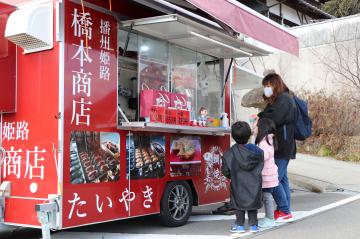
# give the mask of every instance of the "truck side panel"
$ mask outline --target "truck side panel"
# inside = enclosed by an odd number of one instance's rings
[[[58,194],[58,160],[57,156],[58,142],[58,94],[59,58],[58,43],[55,43],[53,49],[29,54],[24,54],[21,48],[17,48],[17,109],[16,113],[3,114],[2,131],[3,146],[6,151],[6,156],[2,170],[2,181],[11,181],[11,197],[6,199],[5,218],[5,223],[20,224],[35,226],[39,225],[36,219],[35,204],[46,201],[49,194]]]

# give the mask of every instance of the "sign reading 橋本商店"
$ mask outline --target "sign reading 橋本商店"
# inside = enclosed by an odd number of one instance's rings
[[[66,9],[66,35],[65,40],[66,44],[65,57],[65,123],[70,124],[72,129],[79,129],[86,130],[115,127],[116,121],[116,113],[117,65],[116,59],[117,37],[117,25],[116,21],[112,16],[100,13],[91,9],[85,7],[83,11],[81,5],[75,4],[68,2]]]
[[[117,104],[117,21],[112,15],[103,13],[79,4],[68,1],[65,4],[65,61],[64,84],[64,153],[63,168],[64,194],[63,206],[64,210],[63,223],[64,227],[93,222],[95,217],[100,221],[123,216],[115,213],[122,211],[125,217],[128,213],[120,208],[128,205],[123,205],[119,199],[126,190],[125,186],[119,185],[119,191],[117,195],[111,193],[110,187],[116,183],[120,183],[120,135],[116,132]],[[95,183],[101,185],[102,191],[90,185]]]

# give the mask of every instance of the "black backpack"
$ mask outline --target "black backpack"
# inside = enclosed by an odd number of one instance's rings
[[[297,141],[298,140],[302,141],[311,136],[312,130],[312,122],[308,114],[308,106],[307,102],[294,95],[293,98],[295,102],[296,107],[295,114],[295,128],[294,137]]]

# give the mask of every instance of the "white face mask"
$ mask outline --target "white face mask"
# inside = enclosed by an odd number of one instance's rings
[[[273,95],[273,91],[272,87],[264,87],[264,95],[268,98],[272,96]]]

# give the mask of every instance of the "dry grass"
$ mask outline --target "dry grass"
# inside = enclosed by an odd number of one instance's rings
[[[308,100],[310,117],[313,119],[313,135],[304,142],[299,142],[299,151],[324,156],[333,156],[341,160],[360,161],[360,107],[359,102],[352,100],[351,95],[344,95],[340,97],[332,96],[327,96],[322,92],[315,94],[310,94],[305,92],[300,96]]]

